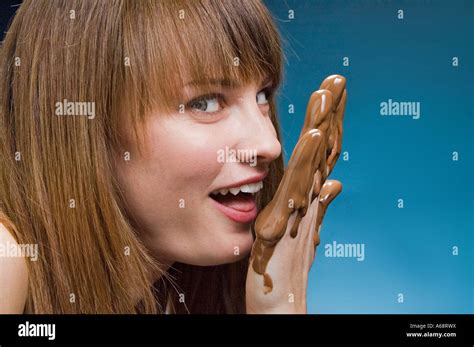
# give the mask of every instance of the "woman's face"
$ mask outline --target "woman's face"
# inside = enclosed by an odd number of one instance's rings
[[[215,82],[216,95],[202,95],[200,85],[192,83],[185,86],[186,102],[177,106],[175,113],[165,114],[157,113],[150,116],[145,127],[147,135],[143,155],[139,156],[131,134],[125,134],[127,151],[131,153],[130,161],[120,160],[118,171],[119,182],[124,194],[128,210],[139,225],[144,243],[160,261],[169,264],[176,262],[205,266],[221,264],[237,261],[249,253],[253,242],[250,225],[257,215],[253,192],[260,190],[270,163],[280,155],[281,147],[269,115],[270,90],[268,85],[256,83],[234,88],[228,87],[226,82]]]

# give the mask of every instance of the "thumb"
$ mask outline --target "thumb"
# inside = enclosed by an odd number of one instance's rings
[[[322,187],[318,200],[318,210],[315,229],[313,241],[315,247],[319,245],[320,241],[320,231],[321,225],[327,209],[329,205],[339,194],[342,190],[342,182],[335,180],[326,180]]]

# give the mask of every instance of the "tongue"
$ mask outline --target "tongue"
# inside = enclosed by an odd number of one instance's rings
[[[255,208],[255,203],[254,199],[252,195],[248,193],[244,193],[240,192],[240,193],[234,196],[233,194],[229,193],[224,196],[220,194],[210,196],[216,201],[225,206],[242,212],[246,212],[250,211]]]

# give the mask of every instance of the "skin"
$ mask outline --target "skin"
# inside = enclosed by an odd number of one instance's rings
[[[0,314],[19,314],[23,312],[26,302],[28,283],[28,270],[26,262],[27,260],[23,257],[0,257]],[[4,226],[4,225],[0,223],[0,243],[5,247],[17,246],[18,244],[14,238]]]
[[[223,100],[209,99],[206,107],[196,108],[186,107],[185,113],[178,113],[166,114],[157,112],[150,117],[145,127],[146,131],[145,150],[142,156],[138,154],[134,139],[128,138],[125,146],[131,153],[131,161],[120,161],[118,176],[129,210],[139,225],[144,243],[166,267],[176,262],[202,266],[208,266],[234,262],[246,256],[250,252],[253,242],[250,224],[237,223],[218,211],[209,195],[213,191],[251,177],[266,174],[270,163],[280,155],[281,147],[269,115],[269,108],[265,92],[261,92],[266,86],[263,82],[236,88],[231,88],[218,85],[215,90],[223,95]],[[238,150],[257,150],[257,165],[252,166],[247,162],[219,162],[217,152],[226,148]],[[186,90],[186,104],[201,95],[198,86],[188,86]],[[239,248],[239,254],[235,255],[235,247]],[[184,201],[184,208],[179,207]]]

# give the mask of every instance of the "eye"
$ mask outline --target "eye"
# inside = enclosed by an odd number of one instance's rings
[[[211,94],[209,95],[201,96],[187,103],[187,108],[197,112],[210,113],[214,113],[220,111],[221,109],[222,96],[218,94]]]
[[[268,104],[272,96],[272,92],[271,88],[266,88],[257,93],[256,98],[257,104],[264,105]]]

